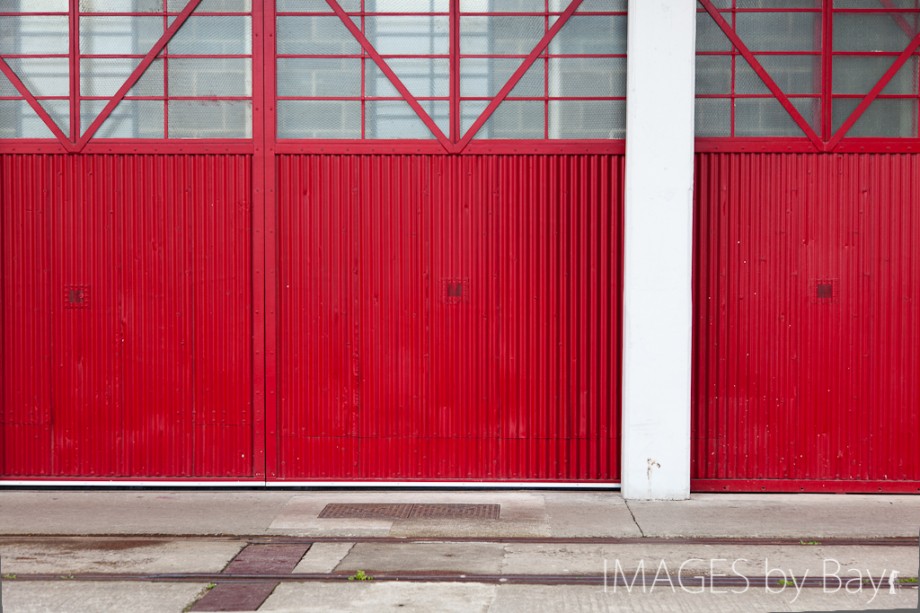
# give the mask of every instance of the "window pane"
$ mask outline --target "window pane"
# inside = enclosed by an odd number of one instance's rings
[[[463,54],[490,55],[528,55],[545,34],[545,20],[541,17],[511,17],[503,16],[495,17],[478,16],[474,17],[460,17],[461,37],[460,47]]]
[[[732,73],[731,69],[732,61],[730,57],[714,56],[699,56],[696,61],[696,92],[702,94],[731,94]]]
[[[284,54],[325,55],[360,54],[361,47],[338,17],[305,17],[283,16],[277,19],[277,44],[278,52]]]
[[[137,138],[160,139],[164,137],[163,123],[164,119],[163,102],[155,101],[145,101],[123,100],[106,120],[95,134],[95,138]],[[84,101],[81,106],[81,125],[84,132],[95,121],[106,105],[108,101]]]
[[[161,37],[164,31],[163,19],[156,17],[100,16],[102,17],[81,17],[80,22],[80,51],[84,54],[109,55],[145,55]]]
[[[877,99],[869,107],[848,133],[846,137],[888,137],[913,138],[917,136],[918,103],[916,99]],[[833,110],[833,122],[835,131],[841,127],[861,101],[857,99],[839,99],[834,101]]]
[[[361,96],[361,85],[362,63],[360,59],[290,58],[282,58],[278,60],[277,78],[278,95],[283,96],[310,97],[336,97]]]
[[[409,58],[394,58],[387,61],[388,65],[414,97],[449,97],[449,59]],[[367,62],[367,96],[390,96],[397,97],[401,96],[385,74],[372,62]]]
[[[433,135],[406,101],[400,101],[367,101],[366,106],[366,137],[374,139],[433,139]]]
[[[68,96],[70,91],[69,74],[69,63],[67,58],[7,58],[6,62],[31,93],[36,96]]]
[[[821,56],[771,55],[760,55],[756,58],[769,75],[785,94],[803,94],[818,93],[822,90],[821,71]],[[769,90],[762,80],[744,58],[737,58],[736,63],[736,92],[747,94],[768,94]]]
[[[278,101],[278,138],[350,139],[357,139],[361,137],[361,101]]]
[[[245,101],[178,100],[169,102],[169,138],[251,138],[251,102]]]
[[[251,52],[251,18],[247,16],[207,17],[200,17],[192,16],[184,23],[179,31],[170,41],[168,47],[171,54],[247,54]]]
[[[817,13],[737,13],[736,18],[736,31],[747,47],[752,51],[817,51],[821,49],[821,15]]]
[[[625,139],[625,101],[614,100],[600,101],[565,100],[565,101],[549,101],[549,139]]]
[[[545,111],[544,103],[539,101],[504,101],[496,110],[475,136],[478,138],[495,139],[544,139]]]
[[[737,99],[735,105],[736,121],[735,136],[748,136],[752,137],[767,136],[803,136],[803,132],[788,113],[776,99],[770,98],[762,99]]]
[[[550,43],[550,53],[555,54],[626,54],[626,16],[576,16],[570,18]]]
[[[0,100],[0,138],[54,138],[53,133],[38,116],[25,100]]]
[[[621,97],[626,95],[626,58],[550,58],[549,63],[549,95],[555,97]]]
[[[913,32],[918,32],[918,15],[907,13],[890,14],[838,13],[834,15],[833,31],[834,51],[900,52],[909,44],[912,37],[907,34],[902,26],[905,26]]]
[[[381,55],[389,54],[412,55],[422,54],[445,55],[449,54],[449,18],[445,16],[430,17],[424,16],[389,16],[385,17],[365,17],[365,34],[368,40]]]
[[[25,54],[40,55],[67,54],[69,50],[68,39],[69,24],[67,16],[8,16],[0,19],[0,54]]]
[[[209,58],[207,59],[172,59],[169,63],[169,87],[170,95],[180,97],[193,96],[197,97],[218,96],[251,96],[251,84],[249,77],[251,70],[251,60],[246,58]]]

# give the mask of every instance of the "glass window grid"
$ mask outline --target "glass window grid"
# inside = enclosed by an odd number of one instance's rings
[[[252,119],[251,115],[252,85],[251,3],[238,0],[203,0],[189,18],[203,19],[221,17],[242,18],[248,20],[243,54],[222,54],[170,53],[168,44],[103,124],[96,137],[104,139],[108,122],[122,123],[133,115],[135,124],[150,110],[150,103],[157,103],[162,112],[164,122],[158,132],[144,134],[139,137],[160,139],[184,138],[180,135],[170,135],[170,103],[206,102],[212,104],[226,103],[246,106],[245,124],[224,126],[228,132],[238,132],[230,137],[250,138]],[[76,57],[78,65],[95,60],[125,60],[132,68],[124,74],[113,78],[120,81],[114,89],[119,89],[165,31],[186,7],[188,0],[143,0],[132,3],[143,6],[142,10],[118,11],[113,0],[98,0],[94,3],[81,4],[76,23],[76,45],[68,39],[68,45]],[[179,95],[170,92],[169,65],[174,60],[204,58],[249,60],[244,80],[248,95]],[[111,35],[134,38],[132,53],[104,53],[85,49],[80,38],[80,22],[93,18],[133,18],[156,19],[161,23],[154,41],[141,41],[138,32],[132,31]],[[106,95],[88,95],[79,90],[85,77],[82,69],[80,78],[72,79],[68,71],[66,77],[71,84],[67,95],[37,95],[33,88],[29,90],[40,104],[55,118],[61,116],[50,111],[52,105],[66,103],[71,107],[69,121],[56,121],[65,135],[75,140],[82,135],[113,96],[114,91]],[[28,0],[19,2],[20,11],[4,8],[0,12],[6,16],[45,17],[69,18],[69,11],[48,11]],[[161,70],[162,93],[155,95],[142,95],[136,92],[145,80],[149,85],[151,68],[158,64]],[[4,59],[70,59],[72,54],[3,53]],[[14,95],[0,95],[0,100],[25,101],[17,91]],[[34,125],[40,118],[22,115],[17,121]],[[14,138],[32,137],[19,128]],[[208,137],[223,138],[218,130]],[[16,73],[25,83],[30,76]],[[47,130],[42,130],[41,137],[48,137]],[[84,108],[92,109],[91,113],[84,113]]]
[[[279,107],[284,101],[299,102],[317,101],[322,102],[338,101],[360,103],[360,139],[375,139],[379,131],[378,120],[386,120],[388,112],[380,109],[392,109],[397,106],[410,107],[363,47],[358,53],[324,54],[278,53],[276,58],[279,83],[290,76],[283,71],[280,61],[302,59],[329,60],[355,60],[360,62],[360,95],[278,95]],[[381,32],[374,27],[376,20],[402,17],[428,20],[429,51],[435,51],[435,39],[442,38],[449,42],[449,31],[440,36],[435,34],[435,20],[442,21],[451,17],[445,0],[417,0],[411,3],[413,11],[394,10],[393,0],[383,2],[379,10],[373,0],[339,0],[339,4],[365,37],[378,49],[380,38],[397,38],[400,34]],[[450,62],[449,50],[444,53],[384,53],[380,54],[404,84],[414,76],[449,79],[449,70],[443,75],[437,73],[435,67],[439,62]],[[327,17],[338,18],[325,2],[316,2],[306,10],[286,10],[298,6],[294,1],[278,2],[277,20],[287,17]],[[449,105],[450,95],[438,96],[413,95],[443,131],[447,126],[444,119],[431,111],[440,104]],[[417,60],[430,61],[429,74],[407,73],[394,69],[391,60]],[[433,139],[434,135],[425,128],[425,138]],[[415,33],[423,38],[427,35],[421,30]],[[355,126],[343,126],[346,131]]]
[[[458,0],[458,23],[469,17],[494,17],[512,19],[520,17],[541,19],[541,30],[522,53],[510,54],[482,53],[464,53],[462,43],[455,60],[459,63],[466,59],[503,60],[517,61],[516,69],[570,4],[570,0],[525,0],[526,9],[497,11],[496,6],[509,6],[508,0]],[[386,78],[380,78],[385,93],[372,91],[367,85],[375,83],[368,75],[379,71],[373,59],[362,49],[359,53],[321,54],[278,53],[278,61],[300,59],[343,59],[360,61],[361,95],[322,96],[278,95],[280,106],[285,102],[326,101],[336,100],[361,104],[361,139],[374,138],[368,127],[376,122],[368,116],[369,108],[374,102],[404,102]],[[574,53],[553,53],[552,43],[538,56],[530,70],[540,71],[544,90],[538,95],[522,95],[514,91],[505,99],[512,103],[537,102],[543,107],[543,125],[539,139],[553,138],[550,129],[553,108],[556,103],[569,101],[625,103],[625,65],[623,79],[623,95],[570,95],[552,91],[551,64],[556,59],[597,58],[625,60],[625,40],[623,53],[608,54]],[[425,0],[424,10],[376,10],[370,0],[342,0],[340,6],[377,49],[379,42],[372,39],[368,20],[380,16],[426,17],[448,19],[452,16],[448,0]],[[492,100],[511,75],[513,69],[491,88],[491,95],[466,96],[456,91],[458,118],[451,118],[443,113],[432,117],[447,137],[456,142],[465,135],[466,130]],[[576,15],[583,17],[615,17],[626,21],[626,0],[585,0]],[[413,76],[395,68],[399,60],[412,59],[435,60],[428,65],[433,69],[436,61],[447,67],[452,59],[450,53],[391,53],[381,52],[381,56],[412,92],[406,80]],[[277,17],[319,17],[335,15],[332,10],[320,3],[311,6],[302,0],[279,1]],[[415,95],[415,99],[431,114],[431,108],[450,109],[450,91],[441,96]],[[443,73],[431,69],[429,76],[448,82],[452,89],[460,88],[459,79],[454,82],[449,70]],[[290,77],[278,66],[279,93],[284,88],[283,80]],[[463,25],[453,38],[458,43],[464,38]],[[616,126],[617,138],[622,138],[624,125]],[[477,138],[488,132],[488,123],[478,132]],[[452,131],[446,120],[453,120],[456,124]],[[533,139],[534,135],[522,134],[520,139]],[[283,131],[279,127],[279,138],[285,138]],[[473,114],[463,110],[474,108]],[[300,7],[307,10],[291,10]],[[460,78],[466,76],[461,70]]]
[[[242,4],[230,2],[230,7],[223,6],[220,1],[203,0],[151,65],[112,113],[108,121],[128,119],[139,125],[149,108],[150,104],[131,104],[132,101],[155,102],[162,113],[162,134],[154,137],[148,133],[142,137],[174,139],[196,137],[191,133],[176,126],[179,122],[170,120],[170,110],[181,108],[195,110],[190,103],[211,104],[214,110],[221,108],[226,116],[229,106],[240,105],[249,110],[244,113],[245,125],[230,124],[202,136],[208,138],[221,138],[225,133],[232,137],[247,138],[251,136],[252,67],[251,6],[244,6],[245,10],[234,10],[233,5]],[[197,95],[171,91],[169,70],[183,60],[204,60],[203,67],[216,60],[241,60],[249,65],[243,75],[243,91],[248,90],[248,95]],[[195,21],[210,18],[234,18],[246,20],[249,25],[245,29],[248,35],[240,42],[243,53],[180,53],[171,51],[183,30],[193,25]],[[152,11],[152,2],[143,2],[150,10],[121,12],[102,9],[106,2],[99,2],[99,7],[94,10],[81,10],[79,18],[108,18],[115,17],[155,19],[159,22],[157,40],[175,20],[188,4],[187,0],[155,0],[160,10]],[[131,61],[136,66],[148,53],[152,45],[145,42],[136,45],[130,54],[95,53],[81,47],[79,58],[82,66],[84,60],[122,59]],[[112,96],[84,95],[81,90],[80,132],[84,132],[95,119],[94,112],[84,116],[81,103],[96,101],[99,111]],[[142,83],[151,86],[150,76],[159,81],[160,93],[153,95],[137,93]],[[138,37],[135,31],[131,36]]]
[[[0,133],[0,138],[20,137],[35,137],[48,138],[53,136],[43,123],[26,104],[25,99],[11,84],[0,92],[0,101],[13,101],[21,103],[20,109],[26,112],[17,113],[14,123],[9,123],[8,116],[3,122],[5,127],[13,127],[15,134]],[[8,32],[2,32],[4,48],[13,48],[17,51],[13,53],[2,53],[3,58],[15,69],[13,60],[29,61],[47,59],[69,60],[69,53],[52,53],[38,52],[23,42],[34,36],[37,41],[47,37],[38,32],[22,28],[14,30],[12,37]],[[0,13],[15,19],[22,18],[32,21],[34,28],[68,19],[67,10],[61,11],[66,6],[41,5],[25,0],[0,8]],[[32,91],[33,95],[39,103],[56,121],[65,135],[69,134],[69,125],[62,125],[53,109],[65,103],[69,105],[70,99],[69,90],[66,95],[42,95]],[[28,75],[16,73],[18,77],[28,86]],[[0,78],[5,86],[7,82],[7,77],[0,72]],[[69,68],[63,78],[70,79]],[[57,52],[64,49],[52,49]]]
[[[739,37],[758,60],[763,62],[772,57],[808,57],[814,59],[816,80],[814,93],[790,92],[766,66],[767,71],[787,97],[824,141],[830,141],[850,113],[866,96],[909,43],[907,37],[897,50],[843,50],[833,36],[841,17],[882,15],[897,20],[903,16],[920,27],[920,0],[736,0],[714,0],[713,4],[737,33],[738,15],[766,14],[783,15],[810,14],[817,16],[816,49],[797,47],[765,50],[754,45],[739,32]],[[747,61],[726,37],[725,41],[730,50],[697,49],[697,77],[698,120],[702,111],[699,101],[706,100],[724,101],[730,112],[730,128],[727,137],[738,137],[737,106],[739,100],[777,100],[764,84],[762,93],[738,91],[738,73],[747,70]],[[864,92],[841,92],[834,89],[834,66],[839,58],[878,58],[886,68],[874,76]],[[730,62],[730,91],[726,93],[700,92],[700,59],[707,58],[727,58]],[[909,100],[917,102],[914,112],[916,116],[911,132],[897,137],[920,138],[920,75],[914,74],[912,93],[890,93],[890,84],[871,103],[889,100]],[[697,13],[708,21],[706,27],[721,31],[706,10],[700,5]],[[909,70],[909,64],[920,68],[920,50],[914,52],[903,70]],[[780,134],[764,134],[763,136],[785,136]],[[805,138],[799,130],[798,137]]]
[[[459,61],[474,59],[498,61],[516,61],[516,66],[507,76],[511,75],[529,55],[536,43],[547,34],[569,5],[568,1],[552,0],[530,0],[524,10],[500,10],[502,0],[459,0],[461,17],[460,50]],[[623,82],[624,96],[583,96],[566,95],[550,68],[554,60],[587,59],[626,59],[626,53],[554,53],[555,43],[565,27],[570,25],[574,17],[610,17],[626,19],[626,0],[609,0],[604,2],[585,0],[570,20],[537,57],[532,65],[518,83],[505,98],[503,103],[536,102],[542,104],[543,114],[542,138],[546,140],[560,138],[553,132],[559,118],[553,118],[555,102],[569,101],[610,102],[615,101],[625,103],[625,68]],[[469,41],[469,35],[464,33],[462,18],[477,17],[512,19],[516,17],[542,19],[542,33],[529,46],[528,52],[521,54],[488,53],[480,54],[464,52],[463,41],[465,35]],[[459,96],[461,115],[464,107],[474,109],[474,117],[464,113],[461,119],[464,126],[473,122],[492,100],[508,79],[499,77],[500,83],[490,83],[491,96]],[[543,93],[537,96],[518,93],[522,85],[535,71],[542,77]],[[490,138],[488,121],[477,134],[477,138]],[[487,4],[491,10],[478,10],[471,7],[475,4]],[[624,139],[625,125],[613,127]],[[484,32],[479,37],[489,40],[489,32]],[[461,72],[461,79],[470,75]],[[535,10],[541,3],[543,10]],[[488,80],[493,73],[485,75]],[[616,35],[610,32],[611,39]]]

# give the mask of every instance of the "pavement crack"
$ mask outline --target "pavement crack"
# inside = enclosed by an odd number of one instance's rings
[[[642,538],[645,538],[646,536],[633,511],[630,506],[628,501],[624,500],[624,503],[631,516],[634,523],[639,531]]]

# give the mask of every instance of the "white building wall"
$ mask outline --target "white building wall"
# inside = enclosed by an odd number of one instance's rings
[[[629,4],[625,218],[622,445],[622,492],[627,499],[687,499],[690,491],[690,439],[692,225],[694,149],[694,81],[696,0],[635,0]]]

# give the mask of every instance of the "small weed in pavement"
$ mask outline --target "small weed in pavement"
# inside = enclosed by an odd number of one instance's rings
[[[810,546],[821,545],[820,541],[815,540],[811,540],[807,541],[803,540],[799,542],[802,545],[806,545]]]
[[[211,582],[207,584],[191,603],[190,603],[183,609],[183,613],[189,613],[197,602],[207,594],[211,590],[216,587],[216,583]]]
[[[358,570],[355,574],[349,577],[348,576],[348,581],[372,581],[374,578],[371,576],[366,574],[364,570]]]

